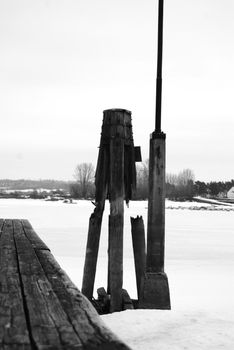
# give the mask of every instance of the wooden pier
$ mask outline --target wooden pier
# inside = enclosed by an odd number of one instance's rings
[[[0,350],[53,350],[114,349],[130,349],[106,327],[93,307],[72,282],[56,261],[49,249],[35,232],[27,220],[8,220],[0,219]]]

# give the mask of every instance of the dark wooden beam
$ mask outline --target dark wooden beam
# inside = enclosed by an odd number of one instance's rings
[[[135,266],[136,278],[137,286],[138,300],[140,299],[140,295],[142,290],[142,285],[143,283],[146,266],[146,252],[145,237],[145,233],[144,224],[142,216],[138,216],[135,218],[131,217],[131,226],[132,238],[134,257]]]

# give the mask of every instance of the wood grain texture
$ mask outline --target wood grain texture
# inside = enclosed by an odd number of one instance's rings
[[[104,209],[105,204],[105,200],[103,200],[97,204],[94,211],[91,215],[89,221],[88,237],[87,239],[86,252],[84,268],[83,274],[82,289],[82,293],[91,301],[93,297],[94,281],[95,281],[97,261],[101,231],[101,227]]]
[[[29,344],[3,344],[1,348],[0,349],[3,350],[33,350],[36,348],[31,348],[33,347]]]
[[[109,249],[108,276],[109,288],[111,297],[110,302],[110,312],[122,311],[122,296],[123,274],[123,238],[124,216],[124,141],[122,133],[123,133],[123,126],[118,135],[113,137],[110,142],[110,151],[111,155],[110,162],[110,204],[109,227],[109,243],[108,247]],[[113,128],[117,126],[114,125]]]
[[[165,157],[166,153],[165,148],[166,146],[165,141],[165,137],[163,138],[160,133],[158,138],[152,136],[150,142],[150,150],[149,173],[149,188],[147,233],[147,251],[146,268],[147,272],[155,272],[157,273],[164,272],[164,262],[165,230]]]
[[[0,350],[78,350],[113,349],[130,349],[110,331],[106,327],[91,304],[80,292],[58,264],[51,253],[36,234],[28,221],[24,220],[0,220]]]
[[[12,221],[7,219],[4,224],[0,238],[0,348],[3,349],[13,348],[22,349],[30,349],[30,343],[23,303],[21,287],[18,270],[17,257],[14,243]],[[1,227],[3,223],[3,220],[1,220]]]
[[[47,278],[34,250],[33,251],[31,243],[27,238],[24,233],[23,227],[20,221],[14,221],[14,234],[19,262],[19,267],[23,285],[23,290],[25,297],[31,330],[32,337],[38,349],[43,349],[44,346],[55,346],[60,349],[71,347],[78,349],[82,347],[78,337],[74,332],[73,328],[69,322],[66,314],[62,307]]]
[[[142,216],[138,216],[135,218],[131,217],[131,226],[132,240],[133,246],[134,258],[136,277],[137,286],[138,300],[140,299],[140,295],[142,290],[142,284],[143,284],[146,267],[146,252],[145,237],[145,233],[144,224]]]
[[[31,225],[29,221],[27,220],[21,220],[21,221],[23,225],[24,232],[26,236],[30,242],[33,248],[35,249],[50,250],[48,247],[41,239],[34,230]]]
[[[3,219],[0,219],[0,239],[1,237],[3,227],[4,221]]]
[[[111,332],[104,324],[90,302],[83,296],[64,271],[63,271],[50,252],[46,251],[37,251],[38,257],[45,271],[47,277],[67,314],[69,319],[84,345],[89,349],[127,349],[129,348]]]

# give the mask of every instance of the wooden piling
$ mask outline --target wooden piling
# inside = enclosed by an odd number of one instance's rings
[[[171,309],[169,291],[168,278],[164,271],[164,257],[165,235],[165,134],[161,132],[159,133],[154,133],[151,135],[150,146],[149,179],[148,219],[147,242],[147,248],[146,271],[141,297],[139,303],[139,308],[164,309]]]
[[[132,238],[134,257],[135,266],[136,278],[137,285],[138,301],[140,298],[140,296],[142,288],[142,284],[144,280],[145,269],[146,263],[146,256],[145,239],[145,235],[144,224],[142,216],[138,216],[135,218],[131,217],[131,226]]]
[[[96,272],[97,260],[99,245],[101,229],[102,220],[104,208],[105,200],[97,205],[89,220],[89,226],[87,243],[86,248],[86,254],[83,274],[82,289],[82,293],[90,300],[92,300],[93,294],[94,284]]]
[[[110,130],[111,135],[110,146],[110,175],[109,196],[110,204],[109,227],[109,286],[111,298],[110,301],[110,311],[113,312],[122,310],[122,295],[123,273],[123,231],[124,221],[123,217],[124,211],[124,154],[125,122],[128,115],[124,113],[121,113],[114,111],[108,113],[111,123]]]
[[[90,299],[92,298],[98,250],[102,216],[104,208],[105,199],[108,198],[110,203],[109,228],[108,249],[108,281],[107,292],[110,296],[110,312],[121,311],[123,304],[122,290],[123,278],[123,250],[124,200],[128,203],[132,196],[132,191],[136,186],[135,151],[133,141],[131,118],[131,112],[124,109],[110,109],[104,111],[100,146],[95,178],[96,191],[95,196],[95,203],[97,207],[91,216],[89,225],[89,229],[83,280],[82,292]]]
[[[165,224],[165,134],[161,133],[156,137],[152,136],[150,142],[150,151],[149,174],[150,172],[149,181],[149,188],[148,211],[148,221],[147,244],[147,272],[164,272],[164,258]]]

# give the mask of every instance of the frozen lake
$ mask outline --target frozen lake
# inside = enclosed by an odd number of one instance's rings
[[[195,299],[199,298],[201,304],[208,305],[214,304],[216,308],[222,307],[227,303],[234,303],[230,298],[234,293],[233,275],[234,271],[234,212],[189,210],[178,210],[166,209],[166,249],[165,270],[169,278],[171,293],[172,305],[186,304],[192,306]],[[27,218],[40,236],[48,245],[56,258],[80,289],[81,285],[89,218],[94,208],[92,203],[88,201],[80,201],[76,204],[67,204],[60,202],[47,202],[39,200],[24,200],[0,199],[0,217],[7,218]],[[147,202],[131,202],[129,208],[125,207],[124,278],[124,287],[130,292],[132,297],[136,297],[135,280],[131,239],[130,216],[142,215],[146,226],[147,216]],[[107,233],[109,206],[107,201],[103,223],[97,271],[96,287],[106,286],[107,254]]]
[[[168,275],[171,297],[172,311],[161,311],[134,311],[134,313],[124,312],[119,316],[109,315],[103,317],[110,327],[135,349],[202,349],[206,350],[210,348],[230,350],[234,348],[234,229],[234,211],[218,211],[178,209],[166,209],[166,248],[165,271]],[[80,201],[76,204],[67,204],[59,202],[47,202],[39,200],[16,200],[0,199],[0,218],[25,218],[29,220],[36,231],[47,244],[60,264],[79,288],[81,287],[84,260],[89,218],[94,208],[91,202],[85,201]],[[125,209],[124,273],[124,286],[132,297],[136,297],[136,288],[131,239],[130,222],[130,216],[142,215],[146,226],[147,202],[130,202],[130,207]],[[96,279],[96,287],[106,286],[107,274],[107,231],[109,207],[107,202],[104,216]]]

